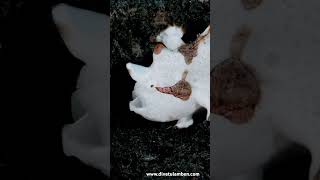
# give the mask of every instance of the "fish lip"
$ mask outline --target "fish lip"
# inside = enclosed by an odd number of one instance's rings
[[[158,44],[162,44],[165,48],[167,48],[165,44],[162,42],[158,42]]]

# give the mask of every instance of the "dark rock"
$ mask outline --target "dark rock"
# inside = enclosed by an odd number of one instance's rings
[[[127,179],[138,179],[144,177],[146,172],[197,172],[201,174],[200,179],[209,179],[210,153],[210,125],[206,121],[195,125],[185,130],[160,128],[156,127],[144,128],[118,128],[112,133],[111,165],[112,163],[111,176],[114,177],[121,177]]]

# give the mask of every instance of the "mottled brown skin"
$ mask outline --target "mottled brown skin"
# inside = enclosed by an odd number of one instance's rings
[[[216,114],[221,115],[228,119],[232,122],[237,124],[241,124],[246,123],[250,121],[254,115],[255,109],[259,102],[261,97],[261,92],[260,85],[255,73],[252,68],[241,60],[242,53],[245,46],[251,33],[251,29],[243,25],[235,34],[232,39],[230,48],[231,58],[225,60],[219,64],[215,66],[210,75],[211,77],[211,112]]]
[[[237,60],[232,59],[228,59],[217,65],[212,71],[211,74],[211,83],[212,87],[211,102],[212,104],[211,111],[216,114],[224,116],[232,122],[239,124],[246,123],[253,117],[255,109],[260,100],[261,92],[259,82],[256,77],[251,68],[247,65]]]
[[[158,91],[162,93],[169,94],[173,95],[173,96],[185,101],[188,100],[191,95],[192,91],[191,85],[185,80],[188,72],[186,70],[182,75],[182,79],[175,84],[175,85],[168,87],[155,87]]]
[[[188,64],[188,65],[192,63],[192,59],[197,56],[198,44],[199,43],[194,42],[192,43],[183,45],[177,50],[184,56],[186,64]]]
[[[167,94],[170,94],[180,99],[185,101],[188,100],[191,94],[191,88],[190,84],[186,81],[181,80],[174,85],[170,87],[156,87],[156,89],[160,92]]]
[[[262,2],[262,0],[241,0],[243,5],[246,10],[251,10],[257,8]]]
[[[156,54],[160,54],[162,49],[166,47],[161,43],[157,43],[159,44],[156,44],[153,50],[154,53]]]
[[[208,34],[204,34],[206,35],[200,36],[196,39],[197,40],[193,42],[188,44],[183,45],[177,50],[184,56],[186,64],[188,65],[192,63],[193,58],[197,56],[198,52],[197,53],[199,44]]]

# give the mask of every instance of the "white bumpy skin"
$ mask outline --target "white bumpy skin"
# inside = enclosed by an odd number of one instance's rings
[[[130,110],[138,114],[151,121],[164,122],[178,120],[176,127],[181,128],[186,128],[193,124],[192,115],[195,111],[201,107],[205,107],[209,113],[210,111],[210,41],[210,35],[208,34],[203,41],[199,44],[197,56],[193,58],[193,63],[187,65],[183,55],[179,52],[170,50],[166,48],[162,49],[159,54],[153,54],[153,62],[150,67],[145,67],[129,63],[126,66],[132,79],[136,81],[136,82],[133,92],[133,99],[129,104]],[[169,94],[165,94],[157,91],[155,87],[166,87],[171,86],[181,80],[182,75],[186,70],[188,73],[185,80],[192,86],[192,93],[188,100],[182,100]],[[175,34],[170,34],[169,39],[177,38]],[[203,33],[205,34],[209,33],[210,27]]]
[[[176,51],[180,46],[184,44],[183,40],[182,39],[183,35],[184,35],[183,31],[181,27],[173,26],[169,26],[168,28],[163,31],[156,37],[156,41],[158,42],[162,42],[167,48],[173,51]]]
[[[72,101],[74,112],[80,116],[74,123],[64,127],[62,132],[64,153],[69,156],[74,156],[78,158],[83,162],[100,170],[106,175],[110,175],[109,169],[110,151],[108,133],[109,135],[108,124],[108,109],[107,105],[108,95],[108,73],[107,75],[109,56],[109,47],[108,42],[110,39],[107,27],[109,19],[106,15],[93,12],[73,7],[64,4],[60,4],[52,9],[52,15],[55,23],[67,47],[73,55],[83,61],[85,65],[81,71],[78,83],[78,90],[72,95]]]
[[[297,0],[283,1],[273,0],[263,1],[259,7],[249,12],[244,9],[240,1],[235,1],[228,3],[222,0],[217,0],[214,5],[216,10],[214,18],[215,28],[214,42],[218,45],[214,47],[214,56],[212,67],[230,56],[229,49],[232,36],[244,23],[252,29],[252,34],[245,49],[243,56],[243,61],[253,67],[261,81],[262,99],[256,110],[255,116],[248,124],[236,125],[220,116],[211,116],[213,120],[211,126],[213,148],[211,152],[214,156],[211,165],[213,169],[214,180],[227,180],[235,178],[249,180],[258,180],[262,178],[260,173],[262,165],[268,161],[271,157],[290,142],[294,142],[304,146],[310,150],[312,158],[309,180],[315,180],[316,173],[320,168],[320,115],[319,111],[320,101],[320,89],[319,80],[320,74],[319,67],[320,63],[319,59],[320,53],[319,48],[320,42],[313,39],[320,39],[320,27],[315,25],[320,12],[317,8],[320,4],[318,0],[311,0],[306,3]],[[305,12],[303,17],[296,11]]]

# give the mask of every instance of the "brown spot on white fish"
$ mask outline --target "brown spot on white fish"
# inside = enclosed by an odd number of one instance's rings
[[[211,111],[213,113],[224,116],[232,122],[239,124],[240,123],[246,123],[253,117],[255,109],[260,100],[261,92],[259,82],[256,77],[252,70],[249,66],[245,65],[239,61],[235,60],[228,59],[221,63],[216,66],[211,73],[211,104],[212,102]]]
[[[262,2],[262,0],[241,0],[242,4],[246,10],[251,10],[257,8]]]
[[[162,93],[169,94],[170,94],[174,96],[183,100],[188,100],[191,94],[191,85],[186,81],[180,80],[179,82],[174,85],[170,87],[156,87],[157,90]]]
[[[221,115],[228,119],[232,122],[238,124],[247,123],[254,115],[255,109],[259,102],[261,97],[261,93],[260,84],[253,69],[249,65],[245,63],[241,60],[243,51],[246,44],[251,33],[251,29],[243,25],[236,33],[233,37],[231,43],[230,49],[231,53],[231,57],[225,60],[219,64],[215,66],[210,75],[211,79],[211,108],[211,112],[216,114]]]
[[[162,49],[166,47],[161,43],[159,43],[155,45],[153,52],[156,54],[160,54]]]
[[[188,65],[192,63],[192,59],[197,56],[198,44],[194,42],[192,43],[183,45],[178,49],[180,53],[184,56],[186,64],[188,64]]]
[[[188,72],[189,71],[185,70],[182,75],[181,80],[186,80],[187,74],[188,76]]]
[[[156,89],[157,90],[162,93],[173,95],[173,96],[185,101],[188,100],[191,95],[192,91],[191,85],[185,80],[188,72],[186,70],[182,75],[182,79],[172,86],[168,87],[155,87]]]
[[[207,34],[201,35],[193,42],[188,44],[183,45],[177,50],[184,56],[186,64],[188,65],[192,63],[193,58],[197,56],[198,54],[198,47],[201,41],[209,34],[210,30],[209,30]]]

